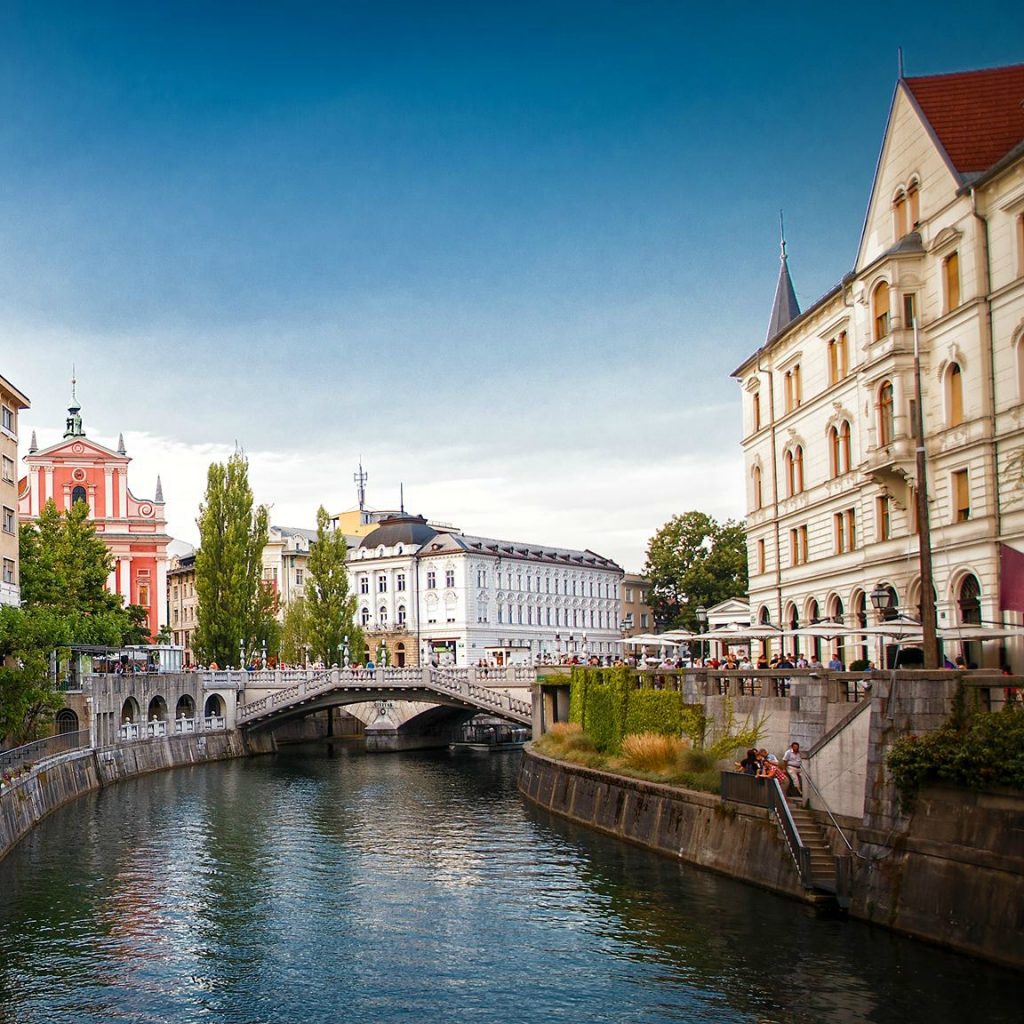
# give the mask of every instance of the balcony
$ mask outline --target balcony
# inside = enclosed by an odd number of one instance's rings
[[[889,444],[868,449],[862,468],[865,475],[891,495],[898,506],[906,508],[910,498],[910,490],[915,484],[916,479],[915,454],[913,441],[908,435],[898,436]]]

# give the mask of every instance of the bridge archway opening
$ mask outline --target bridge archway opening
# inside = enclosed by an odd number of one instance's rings
[[[167,705],[165,700],[162,696],[158,695],[152,698],[149,704],[147,719],[152,720],[156,719],[163,721],[167,719]]]
[[[55,722],[58,735],[62,735],[78,732],[80,728],[79,719],[77,714],[71,709],[65,708],[58,712]]]
[[[195,717],[195,702],[190,695],[186,694],[181,696],[177,702],[175,710],[175,718],[186,718],[190,719]]]
[[[134,697],[128,697],[123,703],[121,711],[121,722],[139,722],[141,715],[140,706]]]
[[[397,669],[406,667],[406,654],[405,645],[402,641],[396,644],[395,651],[395,660]]]
[[[211,694],[206,700],[204,708],[205,717],[224,716],[226,709],[223,699],[217,694]]]

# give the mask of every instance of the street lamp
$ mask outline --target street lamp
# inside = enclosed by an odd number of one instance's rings
[[[695,612],[699,625],[699,633],[703,634],[707,629],[709,620],[707,608],[702,604],[697,606]],[[701,648],[701,657],[702,661],[706,659],[705,650],[705,642],[700,640]]]
[[[343,667],[348,668],[350,664],[350,646],[348,634],[345,634],[343,640]]]
[[[240,639],[239,654],[239,669],[244,671],[245,665],[245,641]]]
[[[879,614],[880,619],[884,621],[889,618],[893,607],[893,595],[891,589],[879,583],[869,594],[872,605]]]
[[[267,642],[265,637],[262,642],[262,668],[265,669],[267,668]]]

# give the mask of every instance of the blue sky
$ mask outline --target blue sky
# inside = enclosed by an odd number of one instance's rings
[[[1019,4],[929,5],[926,17],[901,16],[889,6],[826,9],[816,4],[549,3],[345,3],[5,4],[0,11],[0,370],[34,401],[23,423],[45,443],[59,435],[74,361],[88,433],[109,443],[123,430],[135,463],[132,489],[147,495],[162,472],[172,532],[191,540],[207,463],[241,443],[250,454],[256,492],[282,524],[309,525],[319,502],[337,510],[353,504],[352,470],[362,454],[373,505],[393,506],[402,479],[410,508],[494,536],[594,549],[639,569],[646,540],[673,513],[700,506],[720,517],[742,515],[738,390],[728,373],[763,340],[777,271],[777,210],[785,208],[794,285],[806,306],[851,267],[902,46],[908,75],[957,70],[1024,60],[1024,11]]]

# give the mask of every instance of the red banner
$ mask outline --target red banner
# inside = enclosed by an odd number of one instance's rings
[[[1004,544],[999,544],[1000,568],[1000,609],[1013,611],[1024,612],[1024,554]]]

